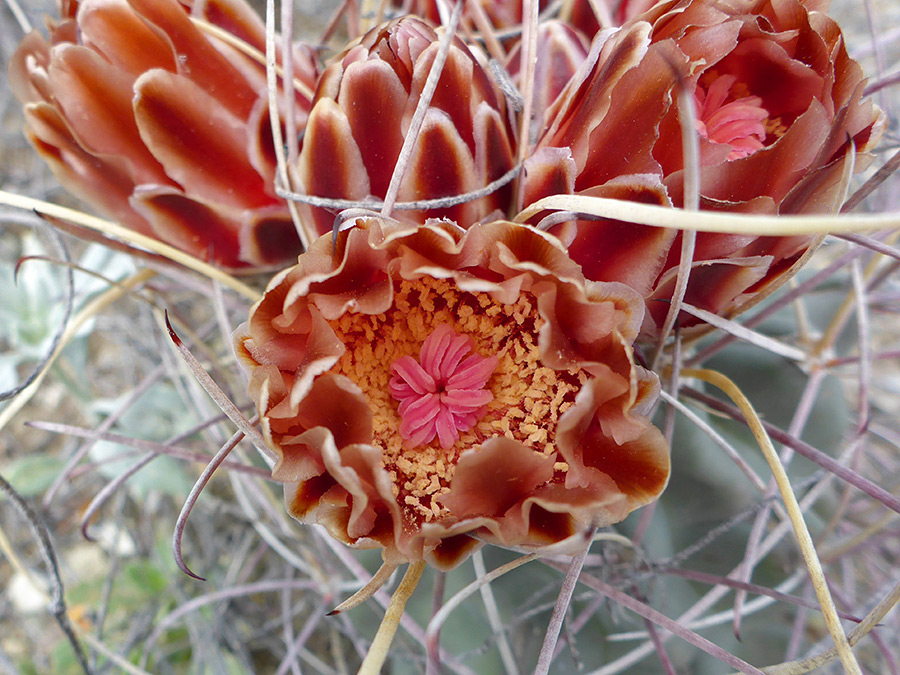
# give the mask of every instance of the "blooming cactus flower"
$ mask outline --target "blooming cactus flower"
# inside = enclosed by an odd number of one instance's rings
[[[326,69],[320,79],[307,125],[297,169],[298,181],[308,195],[355,200],[385,197],[407,130],[439,47],[437,33],[430,25],[413,17],[405,17],[372,30]],[[513,166],[512,139],[502,95],[462,41],[454,38],[398,195],[401,202],[454,196],[477,190],[505,175]],[[507,184],[490,195],[450,207],[429,210],[426,215],[448,217],[467,227],[496,209],[507,210],[511,188]],[[332,231],[335,214],[322,208],[305,207],[305,212],[321,233]],[[394,216],[420,223],[424,214],[420,211],[397,211]]]
[[[211,23],[259,50],[264,50],[264,25],[244,0],[206,0],[195,4],[173,0],[85,0],[60,3],[62,20],[49,23],[49,41],[35,31],[26,36],[10,63],[9,74],[13,91],[25,107],[26,135],[66,189],[125,225],[228,268],[271,266],[296,256],[301,246],[284,202],[273,193],[275,161],[270,129],[264,67],[228,44],[198,28],[191,16]],[[312,89],[317,70],[311,49],[298,47],[295,56],[295,76]],[[304,122],[310,103],[298,93],[295,108],[298,126]]]
[[[679,73],[693,93],[700,148],[700,206],[704,209],[767,214],[834,213],[840,208],[854,162],[858,169],[883,129],[883,115],[862,97],[864,84],[860,66],[848,57],[838,25],[815,10],[813,0],[666,0],[615,33],[598,35],[583,73],[558,100],[535,154],[526,165],[526,204],[551,193],[576,193],[678,207],[683,203],[684,169],[680,125],[675,97]],[[607,220],[581,221],[554,230],[570,243],[569,251],[590,279],[624,281],[647,297],[651,318],[660,323],[668,310],[666,300],[672,295],[681,246],[674,231]],[[758,237],[750,235],[698,234],[686,301],[720,314],[732,314],[788,271],[812,244],[811,237]]]
[[[316,240],[295,266],[277,275],[235,336],[237,355],[250,373],[250,392],[258,407],[264,434],[278,458],[273,477],[286,483],[285,498],[290,513],[301,521],[322,523],[337,539],[358,547],[382,547],[386,563],[425,559],[444,570],[456,565],[483,541],[528,549],[575,542],[585,528],[613,523],[655,498],[666,485],[669,469],[668,444],[645,416],[658,395],[658,378],[633,362],[631,345],[644,314],[641,297],[623,284],[587,282],[555,238],[528,227],[500,221],[463,229],[447,221],[432,220],[418,226],[358,218],[354,228],[340,235],[333,255],[331,236]]]

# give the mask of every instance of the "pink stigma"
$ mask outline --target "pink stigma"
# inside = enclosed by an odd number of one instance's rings
[[[401,417],[400,434],[411,448],[431,442],[437,435],[442,448],[448,449],[456,443],[461,431],[468,431],[478,422],[487,404],[493,400],[493,395],[484,388],[499,361],[497,356],[484,357],[477,354],[468,355],[473,347],[472,338],[456,334],[448,324],[440,324],[422,344],[419,361],[410,356],[404,356],[395,360],[391,366],[392,377],[389,383],[389,392],[399,403],[399,412]]]
[[[699,85],[694,93],[694,97],[697,113],[696,129],[700,135],[715,143],[726,144],[732,148],[727,160],[732,160],[746,157],[763,148],[767,133],[764,123],[768,117],[768,111],[762,107],[762,99],[757,96],[747,96],[725,103],[737,78],[731,75],[722,75],[711,84],[705,93]]]

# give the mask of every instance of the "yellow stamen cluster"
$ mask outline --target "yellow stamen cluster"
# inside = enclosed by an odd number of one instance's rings
[[[784,135],[787,131],[787,127],[780,117],[768,118],[762,123],[768,135],[773,136],[777,139]]]
[[[514,304],[504,305],[493,300],[487,293],[460,292],[452,283],[439,279],[425,278],[396,284],[393,308],[380,315],[346,314],[330,324],[347,350],[331,371],[348,377],[364,392],[373,411],[373,444],[381,448],[383,465],[392,477],[395,495],[404,511],[405,523],[410,529],[448,515],[437,497],[447,492],[460,454],[494,436],[504,436],[524,443],[545,456],[555,455],[555,430],[560,415],[573,405],[575,396],[588,377],[583,371],[556,371],[540,364],[537,334],[544,322],[538,313],[534,296],[523,291]],[[388,387],[391,363],[403,356],[418,358],[422,343],[440,324],[448,324],[458,333],[474,339],[473,353],[498,356],[498,364],[486,387],[494,395],[481,420],[448,450],[441,449],[437,439],[424,446],[405,447],[399,432],[401,419]],[[558,473],[567,469],[563,462],[555,463]]]
[[[744,82],[736,81],[731,87],[732,100],[737,100],[743,98],[748,97],[753,95],[750,90],[748,85]],[[714,79],[717,79],[718,75],[718,71],[711,71],[715,74]]]

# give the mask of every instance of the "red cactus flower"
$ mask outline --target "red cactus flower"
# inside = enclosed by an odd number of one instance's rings
[[[299,252],[300,244],[284,202],[272,192],[275,163],[269,121],[264,66],[196,26],[191,17],[213,24],[259,50],[264,50],[264,26],[244,0],[207,0],[196,4],[174,0],[85,0],[60,3],[61,21],[49,21],[49,41],[35,31],[26,36],[10,63],[9,76],[13,91],[25,107],[26,135],[66,189],[128,227],[231,269],[268,266],[288,260]],[[311,48],[296,49],[294,75],[311,90],[318,70]],[[298,92],[295,108],[298,126],[304,123],[310,103]]]
[[[309,196],[357,200],[385,197],[407,130],[439,47],[437,34],[431,26],[412,16],[375,28],[328,67],[321,76],[306,129],[298,166],[298,183]],[[512,136],[507,120],[503,96],[462,41],[455,37],[399,192],[400,202],[455,196],[477,190],[500,178],[513,167]],[[422,211],[396,211],[394,216],[418,223],[425,215],[448,217],[467,227],[497,209],[507,210],[511,188],[507,185],[487,196],[447,208]],[[335,214],[322,208],[305,207],[304,211],[321,233],[331,232]]]
[[[657,377],[634,364],[631,345],[643,317],[642,298],[623,284],[586,282],[555,238],[525,226],[498,221],[464,230],[445,220],[407,226],[374,219],[358,219],[354,228],[340,235],[334,254],[331,237],[322,237],[289,269],[276,276],[235,337],[238,356],[250,373],[250,391],[260,411],[263,432],[278,458],[273,477],[284,482],[288,511],[302,522],[320,522],[339,540],[358,547],[382,547],[388,564],[424,559],[444,569],[455,566],[483,541],[530,549],[575,542],[586,527],[609,525],[658,496],[668,480],[669,460],[666,441],[645,416],[657,397]]]
[[[675,97],[680,76],[693,91],[700,148],[701,208],[756,213],[834,213],[840,208],[851,166],[861,167],[882,132],[883,116],[869,101],[862,101],[864,82],[860,66],[848,57],[837,24],[797,0],[749,0],[739,3],[716,0],[666,0],[613,34],[598,36],[589,55],[590,69],[559,98],[534,156],[526,165],[526,204],[551,193],[576,193],[681,207],[684,181],[681,129]],[[707,310],[730,315],[784,275],[813,243],[810,237],[758,237],[743,235],[699,234],[686,301]],[[589,279],[626,281],[651,301],[671,298],[680,252],[680,237],[671,231],[606,220],[580,220],[554,230],[570,243],[569,251]],[[667,312],[666,302],[649,302],[650,316],[659,324]],[[682,315],[682,326],[692,320]]]

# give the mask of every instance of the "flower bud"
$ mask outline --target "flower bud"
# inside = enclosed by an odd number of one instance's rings
[[[430,25],[412,16],[375,28],[328,66],[321,76],[308,121],[297,168],[298,184],[310,196],[360,201],[385,198],[402,145],[439,46],[437,33]],[[404,202],[457,196],[477,190],[500,178],[513,167],[513,141],[503,96],[466,46],[455,36],[399,189],[398,201]],[[507,210],[511,188],[507,184],[488,195],[451,206],[420,211],[394,211],[394,217],[420,223],[423,217],[448,217],[465,228],[497,209]],[[336,211],[306,206],[302,209],[320,233],[331,232]]]
[[[243,0],[205,0],[192,11],[191,3],[174,0],[85,0],[61,3],[61,21],[49,21],[49,40],[34,31],[25,37],[10,63],[9,76],[13,91],[25,107],[27,137],[66,189],[122,224],[226,268],[239,269],[269,266],[288,260],[299,252],[301,246],[284,201],[274,194],[275,157],[270,128],[265,66],[202,29],[192,18],[211,23],[263,54],[265,39],[263,23]],[[318,70],[312,49],[299,46],[295,52],[294,75],[311,90]],[[304,123],[310,102],[297,92],[294,108],[297,126]]]
[[[838,25],[797,0],[755,0],[738,4],[716,0],[667,0],[611,34],[597,34],[582,78],[572,82],[557,102],[534,154],[526,163],[526,204],[553,193],[574,193],[676,207],[683,206],[685,171],[677,92],[686,85],[696,108],[695,127],[699,142],[700,209],[766,214],[837,213],[845,196],[850,172],[867,164],[866,151],[873,147],[883,131],[884,117],[874,105],[862,99],[864,84],[861,68],[847,54]],[[600,219],[568,223],[553,230],[570,244],[569,251],[589,279],[626,282],[646,296],[651,320],[644,328],[652,333],[666,315],[680,258],[681,235],[672,230]],[[699,233],[685,301],[706,310],[730,316],[783,278],[811,246],[815,238]],[[681,326],[697,321],[682,314]]]

